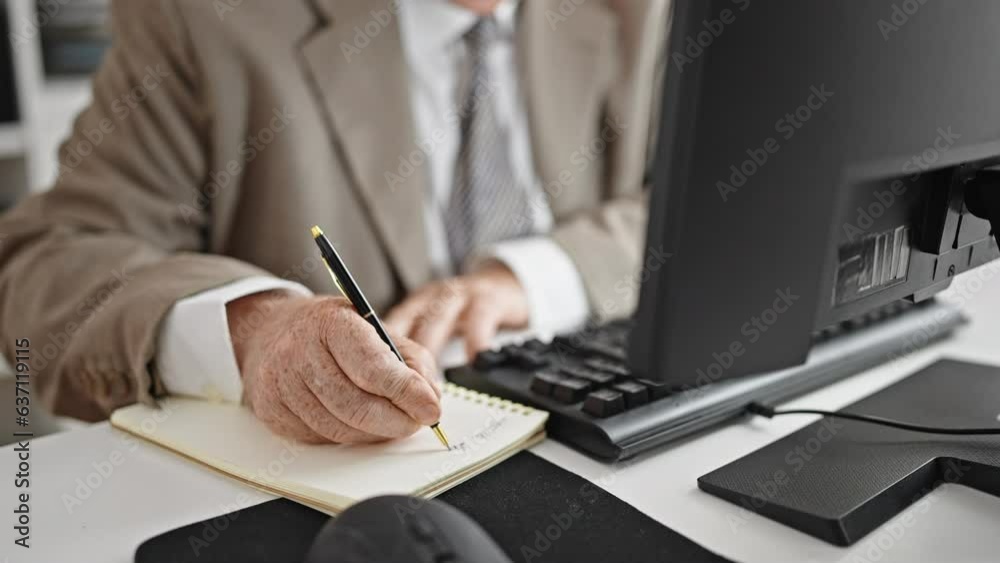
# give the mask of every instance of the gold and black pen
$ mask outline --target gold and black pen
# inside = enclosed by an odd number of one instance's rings
[[[385,342],[400,361],[406,363],[378,317],[334,247],[327,238],[319,226],[312,226],[311,233],[320,250],[322,258],[326,264],[335,284],[343,295],[350,301],[360,315],[372,325],[381,339]],[[447,448],[451,448],[447,438],[437,422],[430,426],[440,442]]]

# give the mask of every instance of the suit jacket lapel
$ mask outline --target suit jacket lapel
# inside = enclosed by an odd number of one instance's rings
[[[408,71],[399,32],[398,13],[389,10],[389,0],[312,0],[323,19],[319,28],[300,44],[304,70],[330,127],[335,150],[345,162],[388,254],[396,266],[402,282],[407,289],[414,289],[431,278],[431,267],[424,223],[424,200],[428,174],[421,165],[403,164],[410,160],[422,163],[426,158],[415,144],[408,84]]]
[[[580,133],[589,130],[582,120],[600,118],[587,111],[588,103],[599,94],[604,82],[601,74],[608,70],[606,62],[614,48],[616,38],[615,19],[601,4],[593,2],[579,5],[572,14],[564,15],[560,12],[562,2],[555,0],[521,0],[517,42],[519,71],[524,85],[536,169],[543,184],[547,187],[569,168],[571,156],[587,138]],[[573,209],[575,205],[570,195],[555,196],[556,192],[546,189],[552,209],[558,217],[561,209]]]

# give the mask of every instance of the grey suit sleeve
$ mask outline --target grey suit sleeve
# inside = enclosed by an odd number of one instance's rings
[[[48,406],[58,413],[93,420],[104,418],[113,408],[139,400],[150,403],[159,386],[149,371],[159,324],[175,300],[244,277],[267,273],[236,260],[201,254],[210,218],[196,197],[208,173],[204,142],[210,119],[199,101],[199,75],[180,14],[171,0],[116,0],[111,8],[116,39],[95,79],[92,104],[76,120],[71,137],[60,149],[60,177],[52,190],[30,198],[0,220],[0,339],[4,355],[11,358],[15,339],[30,339],[35,382]]]

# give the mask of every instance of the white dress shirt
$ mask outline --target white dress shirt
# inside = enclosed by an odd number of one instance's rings
[[[399,18],[400,32],[409,69],[410,95],[416,142],[427,154],[426,170],[430,188],[424,205],[429,253],[435,274],[441,278],[454,274],[444,227],[444,213],[452,191],[456,161],[461,141],[459,127],[460,87],[469,71],[462,37],[477,21],[479,16],[447,0],[424,0],[418,4],[402,3]],[[489,73],[495,84],[487,103],[494,103],[500,122],[507,125],[513,171],[532,203],[532,236],[503,242],[476,253],[481,258],[496,258],[510,268],[524,288],[529,302],[532,331],[547,333],[569,331],[583,324],[590,312],[582,280],[568,255],[546,235],[554,222],[544,192],[534,171],[529,126],[520,87],[513,43],[518,0],[503,0],[494,11],[501,37],[488,54]],[[243,280],[178,301],[168,314],[160,331],[156,366],[168,392],[238,402],[242,394],[242,382],[235,359],[226,316],[226,303],[244,296],[273,289],[285,289],[311,296],[311,291],[299,284],[276,278],[260,277]]]

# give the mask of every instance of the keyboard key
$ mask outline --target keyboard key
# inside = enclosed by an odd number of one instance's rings
[[[521,344],[521,348],[532,352],[539,353],[547,351],[548,347],[547,345],[538,339],[531,339],[526,341]]]
[[[571,377],[583,379],[590,381],[598,385],[606,385],[611,383],[616,379],[613,374],[595,370],[583,366],[569,365],[565,365],[560,367],[561,372]]]
[[[626,408],[630,409],[645,404],[649,401],[649,394],[647,388],[640,383],[633,381],[627,381],[616,384],[611,388],[622,393],[625,400]]]
[[[609,339],[609,342],[613,345],[624,348],[627,345],[628,341],[629,332],[626,330],[620,330],[612,335]]]
[[[631,375],[630,370],[622,363],[613,362],[602,358],[590,358],[584,361],[586,366],[598,371],[609,373],[616,376],[623,377],[627,377]]]
[[[532,371],[540,369],[548,366],[550,362],[542,355],[522,348],[512,347],[508,347],[501,350],[508,355],[511,362],[516,366],[524,370]]]
[[[602,342],[592,341],[586,341],[579,344],[578,349],[588,354],[593,355],[600,356],[623,363],[626,361],[625,352],[624,348],[613,346]]]
[[[593,416],[600,418],[604,418],[618,414],[625,410],[625,401],[624,396],[620,392],[610,389],[602,389],[592,392],[587,396],[583,406],[583,411]]]
[[[532,379],[531,386],[531,391],[544,396],[551,396],[553,391],[554,385],[565,379],[564,377],[553,372],[546,371],[542,371],[535,374]]]
[[[594,341],[613,347],[622,347],[626,342],[625,332],[617,330],[605,332],[595,335]]]
[[[566,404],[570,404],[579,402],[583,400],[587,393],[594,385],[590,382],[582,379],[564,378],[561,381],[553,383],[552,390],[552,397],[559,402]]]
[[[666,383],[654,381],[647,379],[636,379],[637,382],[647,387],[649,394],[649,401],[655,401],[668,396],[672,393],[671,387]]]
[[[580,339],[577,335],[558,335],[553,338],[552,343],[553,347],[559,347],[565,349],[576,349]]]
[[[485,350],[477,354],[473,363],[474,368],[479,371],[489,371],[506,363],[508,357],[505,353],[493,350]]]

